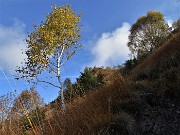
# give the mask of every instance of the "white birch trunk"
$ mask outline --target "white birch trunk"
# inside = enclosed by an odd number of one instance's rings
[[[62,108],[65,108],[64,96],[64,92],[63,83],[61,81],[61,75],[60,71],[61,65],[61,57],[63,53],[64,49],[64,47],[63,45],[61,52],[58,56],[57,63],[57,73],[58,81],[60,85],[61,89],[60,87],[61,95]]]

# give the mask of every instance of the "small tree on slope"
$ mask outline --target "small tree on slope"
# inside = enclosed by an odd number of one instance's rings
[[[81,37],[79,33],[80,31],[79,24],[78,26],[80,19],[80,15],[76,15],[75,11],[74,11],[70,9],[70,5],[65,5],[67,6],[61,7],[54,6],[51,13],[47,15],[46,20],[45,22],[40,24],[40,26],[34,26],[34,32],[33,32],[28,35],[28,39],[26,39],[26,41],[28,45],[28,49],[26,50],[27,60],[24,67],[20,67],[17,71],[21,73],[22,77],[28,78],[28,81],[31,81],[35,79],[39,82],[43,82],[51,85],[60,89],[61,91],[61,96],[62,106],[65,107],[64,101],[63,90],[63,85],[61,79],[61,69],[62,65],[74,55],[77,49],[81,47],[79,43],[78,43]],[[51,82],[53,82],[54,81],[48,79],[44,80],[39,75],[43,73],[46,75],[49,73],[57,78],[58,85]],[[43,78],[45,78],[44,75]]]

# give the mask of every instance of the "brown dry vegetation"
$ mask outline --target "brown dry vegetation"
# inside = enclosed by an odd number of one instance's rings
[[[70,135],[70,134],[75,135],[80,134],[84,135],[91,134],[106,134],[112,132],[112,128],[118,126],[118,130],[121,130],[121,132],[126,134],[134,132],[133,131],[135,122],[132,116],[128,114],[123,111],[113,112],[113,107],[119,104],[123,101],[125,101],[131,99],[133,95],[127,88],[125,83],[121,76],[117,76],[119,77],[114,78],[113,82],[109,85],[98,89],[95,91],[90,92],[83,97],[81,97],[77,99],[72,103],[67,106],[66,110],[60,112],[60,111],[55,112],[54,117],[52,118],[50,122],[52,126],[55,133],[60,133]],[[53,133],[47,129],[49,129],[48,124],[46,128],[45,134],[51,134]]]
[[[128,77],[128,82],[130,82],[132,86],[135,90],[142,90],[148,92],[158,92],[158,93],[163,95],[168,98],[178,100],[180,101],[180,73],[180,32],[179,32],[171,38],[163,45],[159,48],[146,59],[141,63],[134,68],[130,73]]]
[[[157,76],[163,72],[165,70],[169,69],[173,67],[178,67],[180,63],[180,32],[179,32],[171,38],[164,44],[160,47],[146,59],[141,63],[134,68],[131,72],[128,78],[131,78],[138,79],[138,76],[140,80],[141,78],[142,75],[142,79],[156,79],[156,75]],[[146,78],[143,78],[144,77]]]
[[[108,83],[99,87],[95,90],[87,92],[86,94],[73,100],[72,102],[68,103],[65,110],[55,109],[49,110],[47,107],[46,117],[40,124],[23,131],[17,118],[9,124],[5,125],[3,129],[0,130],[0,134],[5,135],[71,135],[128,135],[135,134],[139,135],[144,134],[172,134],[170,133],[179,134],[178,130],[180,126],[177,122],[179,114],[177,114],[179,108],[180,94],[180,33],[177,33],[162,46],[141,63],[138,65],[131,71],[129,76],[125,79],[116,71],[101,70],[104,75],[110,74],[107,78]],[[170,115],[172,120],[176,124],[172,125],[168,125]],[[177,127],[175,128],[169,131],[169,127]],[[168,116],[167,116],[162,112],[167,112]],[[160,123],[163,119],[165,123]],[[96,72],[100,72],[99,68]],[[156,132],[155,128],[159,129]],[[166,118],[162,117],[165,115]],[[157,120],[160,119],[160,122]]]

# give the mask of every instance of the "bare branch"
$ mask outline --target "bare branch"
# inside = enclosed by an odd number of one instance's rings
[[[70,58],[66,58],[62,63],[61,61],[60,68],[66,61]]]
[[[42,81],[38,80],[38,82],[41,82],[49,84],[57,88],[60,88],[61,90],[61,87],[53,84],[53,83],[45,81]]]
[[[57,74],[57,72],[53,67],[52,68],[50,64],[49,66],[50,70],[51,70],[55,73]]]
[[[57,65],[56,65],[52,62],[49,63],[56,68],[57,68]]]

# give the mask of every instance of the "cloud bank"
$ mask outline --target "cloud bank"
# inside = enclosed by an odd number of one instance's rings
[[[130,53],[128,47],[127,48],[128,37],[130,33],[129,30],[130,28],[130,24],[128,23],[123,23],[121,27],[118,28],[112,32],[109,32],[103,33],[101,37],[96,41],[94,46],[92,50],[91,50],[93,57],[94,55],[94,59],[93,62],[89,65],[94,66],[113,66],[109,63],[113,63],[117,61],[115,60],[123,60],[128,58],[128,54]],[[119,63],[114,63],[117,64]]]
[[[20,66],[22,61],[26,58],[26,55],[21,53],[23,52],[21,51],[25,50],[26,46],[26,43],[24,42],[25,36],[24,32],[25,28],[25,25],[22,23],[16,20],[12,26],[8,26],[8,27],[1,24],[0,25],[0,65],[3,67],[10,66],[11,69],[14,73],[14,71],[16,68],[16,66]]]

